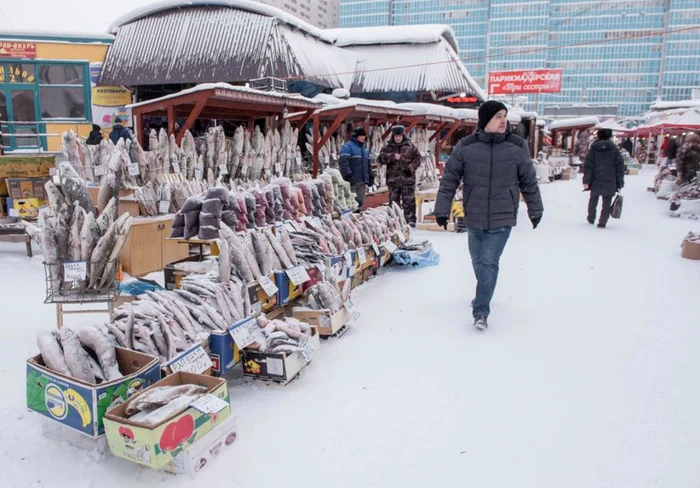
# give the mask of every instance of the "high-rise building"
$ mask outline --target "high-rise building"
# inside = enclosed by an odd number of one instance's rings
[[[322,28],[334,28],[339,26],[339,0],[256,0],[258,1],[273,6],[290,13],[303,20],[315,26]]]
[[[559,68],[563,70],[562,92],[555,94],[528,95],[526,106],[549,115],[574,115],[587,112],[575,105],[591,105],[596,107],[586,113],[638,115],[646,111],[655,99],[681,100],[690,98],[692,89],[700,86],[700,0],[587,0],[340,0],[340,27],[419,24],[450,24],[455,32],[459,45],[459,55],[474,78],[481,86],[486,86],[489,72],[543,68]]]

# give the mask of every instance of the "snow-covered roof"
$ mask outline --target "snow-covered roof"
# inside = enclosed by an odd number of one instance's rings
[[[91,42],[100,41],[110,42],[114,41],[115,36],[111,34],[83,32],[68,32],[40,30],[28,30],[0,29],[0,38],[15,38],[32,41],[33,40],[41,41],[52,40],[65,40]]]
[[[404,108],[391,101],[383,100],[375,100],[356,98],[340,99],[328,94],[320,94],[311,99],[323,103],[325,106],[317,111],[320,113],[331,110],[335,110],[340,108],[355,107],[360,111],[364,108],[377,109],[388,109],[398,114],[402,113],[407,114],[411,113],[410,109]]]
[[[536,121],[536,125],[539,127],[544,127],[546,125],[546,121],[543,119],[539,119]]]
[[[192,88],[183,90],[179,92],[150,100],[132,104],[126,106],[126,108],[133,108],[160,102],[185,95],[213,89],[244,93],[290,101],[296,101],[313,104],[320,107],[320,101],[304,97],[300,95],[280,92],[256,90],[245,86],[237,86],[219,82],[220,83],[206,83],[200,84]]]
[[[594,127],[597,129],[609,129],[615,132],[625,132],[629,130],[622,125],[613,118],[612,118],[599,123]]]
[[[667,122],[667,125],[672,128],[700,129],[700,108],[693,108],[686,111],[677,118],[674,119]]]
[[[507,121],[515,124],[519,124],[523,118],[516,112],[509,111],[507,114]]]
[[[474,109],[469,109],[460,108],[456,109],[452,109],[455,116],[462,120],[474,121],[474,122],[478,121],[478,111]]]
[[[446,39],[457,52],[459,48],[453,29],[448,25],[428,24],[423,25],[384,26],[372,27],[328,29],[324,32],[334,38],[336,46],[349,46],[391,44],[427,44],[436,43],[442,38]]]
[[[520,107],[512,107],[509,111],[509,113],[514,113],[518,114],[521,118],[526,119],[537,119],[538,115],[537,112],[531,111],[526,111],[522,108]]]
[[[690,99],[692,100],[670,101],[666,101],[658,100],[651,104],[651,109],[655,110],[678,109],[688,108],[695,107],[700,107],[700,100],[696,100]]]
[[[600,123],[599,119],[597,117],[592,116],[588,117],[574,118],[568,119],[558,120],[550,124],[549,129],[550,130],[566,129],[570,128],[590,126],[594,126]]]
[[[441,105],[425,103],[399,103],[398,107],[409,109],[415,115],[428,115],[442,117],[458,118],[454,109]]]

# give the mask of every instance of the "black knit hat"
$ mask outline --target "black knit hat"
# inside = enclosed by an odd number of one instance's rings
[[[353,130],[352,135],[355,139],[356,138],[360,136],[367,136],[365,129],[361,127],[360,127]]]
[[[402,125],[398,125],[393,127],[392,128],[392,135],[404,135],[405,133],[405,127]]]
[[[508,111],[506,106],[502,103],[498,101],[493,100],[489,100],[484,103],[478,110],[478,127],[483,130],[484,130],[486,126],[497,113],[502,110]]]
[[[603,139],[603,140],[612,138],[613,134],[612,130],[603,128],[602,129],[598,129],[597,134],[598,139]]]

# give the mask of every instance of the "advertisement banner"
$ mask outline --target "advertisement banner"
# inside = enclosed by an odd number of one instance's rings
[[[29,59],[36,59],[36,44],[32,42],[16,41],[4,41],[0,43],[0,58]]]
[[[92,102],[92,114],[94,123],[106,128],[111,127],[115,122],[118,117],[124,120],[131,121],[131,111],[125,107],[132,102],[132,93],[128,90],[119,86],[98,86],[99,79],[101,74],[103,63],[97,62],[90,64],[90,75]]]
[[[489,94],[517,94],[540,93],[560,93],[562,86],[562,69],[542,69],[540,70],[508,71],[506,72],[490,72],[488,82]]]

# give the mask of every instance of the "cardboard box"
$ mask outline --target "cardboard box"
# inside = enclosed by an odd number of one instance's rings
[[[207,256],[199,255],[194,255],[171,263],[165,266],[164,271],[164,278],[165,288],[171,291],[180,288],[181,279],[193,273],[186,271],[175,269],[176,264],[187,262],[202,262]]]
[[[192,358],[189,363],[199,365],[203,362],[197,359],[205,359],[206,357],[210,357],[210,344],[208,340],[200,344],[191,346],[187,351],[181,353],[172,359],[167,363],[161,365],[161,379],[173,374],[173,370],[170,363],[175,363],[179,360],[187,357]],[[202,375],[209,376],[213,375],[213,366],[197,373]],[[204,351],[205,355],[198,350],[200,346]],[[206,365],[201,364],[203,369]]]
[[[22,218],[38,218],[39,214],[40,208],[47,205],[48,201],[34,198],[27,199],[12,199],[12,208],[17,211],[15,216]]]
[[[295,378],[299,373],[313,358],[308,361],[305,360],[301,352],[296,352],[292,354],[280,353],[281,354],[265,353],[244,349],[242,352],[242,358],[244,375],[253,378],[279,382],[285,385]],[[314,351],[318,351],[320,347],[320,342],[318,330],[312,326],[312,337],[308,340]]]
[[[319,282],[324,280],[324,273],[321,272],[318,267],[314,266],[306,269],[311,279],[301,285],[302,292],[308,291],[307,290]]]
[[[0,178],[0,196],[5,197],[9,196],[9,191],[6,178]]]
[[[266,313],[271,311],[278,307],[279,303],[279,291],[274,296],[270,297],[265,293],[264,289],[260,286],[258,282],[253,282],[248,284],[249,297],[253,311],[259,313]],[[274,283],[275,281],[275,277],[273,273],[267,277]]]
[[[286,272],[274,272],[274,282],[278,289],[278,302],[280,305],[284,305],[297,298],[303,293],[303,284],[296,286],[290,281]]]
[[[194,475],[212,463],[215,458],[217,458],[222,451],[232,446],[237,439],[238,435],[237,424],[235,418],[230,417],[193,444],[186,450],[182,451],[169,462],[163,469],[168,472],[174,474],[183,474]]]
[[[8,216],[7,199],[6,197],[0,197],[0,217],[4,218]]]
[[[230,370],[237,364],[241,362],[241,356],[238,348],[228,331],[215,331],[210,333],[209,344],[209,356],[213,362],[212,373],[217,376],[227,373]]]
[[[681,254],[683,258],[693,260],[700,260],[700,240],[696,241],[690,240],[687,238],[683,241]]]
[[[6,156],[0,156],[0,177],[5,178],[21,178],[44,177],[49,177],[51,168],[55,167],[55,156],[8,155]]]
[[[228,404],[220,411],[212,414],[206,414],[190,406],[184,410],[156,426],[149,426],[142,423],[131,421],[126,417],[125,409],[138,395],[106,414],[104,420],[107,440],[111,451],[114,455],[143,465],[158,469],[168,464],[179,454],[220,424],[231,415],[230,401],[226,381],[222,379],[182,372],[178,372],[156,383],[153,387],[195,384],[207,387],[210,393]]]
[[[34,199],[46,200],[47,198],[44,186],[49,180],[49,178],[8,178],[7,183],[10,197],[14,199]]]
[[[351,289],[355,289],[356,288],[364,283],[363,274],[361,271],[359,271],[349,279],[351,279]]]
[[[349,311],[344,307],[334,314],[329,310],[310,310],[292,309],[293,317],[300,321],[307,323],[317,328],[320,336],[332,336],[339,332],[347,323],[351,321],[352,317]]]
[[[54,372],[46,367],[40,354],[27,360],[27,404],[28,408],[88,436],[95,438],[104,435],[103,419],[107,410],[124,402],[132,395],[156,382],[160,379],[160,371],[159,360],[155,357],[116,347],[116,353],[120,371],[124,374],[124,378],[96,385],[91,384]]]

